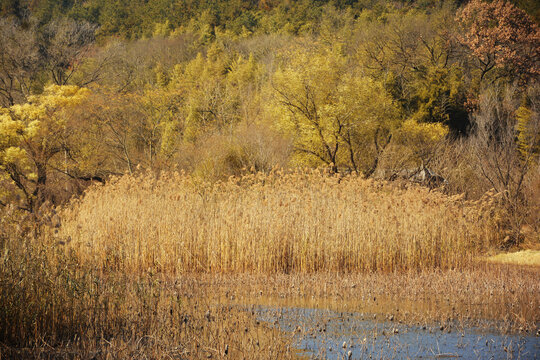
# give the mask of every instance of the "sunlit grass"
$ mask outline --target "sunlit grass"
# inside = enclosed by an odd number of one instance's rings
[[[529,250],[531,249],[508,253],[503,253],[492,256],[485,258],[485,260],[492,263],[509,264],[519,265],[532,266],[540,267],[540,250]]]
[[[156,177],[150,174],[116,179],[109,184],[89,189],[83,199],[69,205],[62,213],[63,223],[58,239],[68,240],[67,249],[74,251],[80,260],[110,270],[123,268],[138,271],[153,268],[170,273],[211,272],[256,272],[260,273],[334,271],[346,272],[365,271],[392,271],[412,269],[453,268],[470,265],[474,255],[494,242],[494,230],[488,201],[469,202],[418,186],[398,187],[389,183],[369,181],[355,176],[342,178],[315,171],[285,173],[278,171],[271,174],[248,175],[213,184],[198,181],[190,176],[173,173]]]
[[[235,305],[256,303],[265,299],[295,303],[330,301],[340,308],[362,303],[363,311],[392,314],[399,304],[404,321],[446,321],[488,317],[504,321],[504,329],[520,328],[535,331],[538,299],[534,268],[526,273],[477,262],[478,257],[497,243],[497,215],[491,195],[475,203],[418,186],[365,180],[356,176],[339,177],[320,171],[273,172],[269,174],[251,174],[212,184],[181,173],[168,173],[157,176],[147,173],[114,179],[107,184],[90,188],[83,197],[58,210],[61,225],[49,227],[19,223],[16,212],[1,218],[8,232],[0,233],[0,323],[1,353],[9,358],[72,356],[83,358],[112,356],[122,358],[164,357],[199,358],[228,356],[232,358],[294,358],[290,337],[256,320],[254,315]],[[428,311],[418,306],[402,307],[404,301],[414,305],[417,300],[428,305]]]

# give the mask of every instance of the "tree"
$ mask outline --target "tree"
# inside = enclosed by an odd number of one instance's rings
[[[0,106],[8,107],[18,103],[23,103],[32,94],[40,93],[47,82],[51,81],[58,85],[65,85],[71,82],[73,75],[77,73],[89,53],[90,47],[94,40],[95,26],[84,22],[78,22],[68,19],[56,20],[46,25],[40,31],[34,19],[30,19],[28,24],[22,24],[14,20],[0,19]],[[86,85],[98,79],[104,63],[98,63],[92,72],[79,74],[79,83]]]
[[[470,139],[471,146],[476,156],[478,170],[502,198],[502,204],[507,213],[505,218],[507,230],[511,231],[510,238],[512,243],[519,243],[521,227],[527,216],[524,206],[527,200],[524,196],[524,188],[529,174],[538,168],[538,146],[540,134],[540,118],[538,114],[538,89],[534,87],[529,90],[529,104],[519,106],[520,93],[514,86],[508,86],[502,89],[492,86],[480,94],[478,110],[473,114],[474,135]]]
[[[385,161],[386,168],[392,172],[399,170],[415,168],[430,167],[434,156],[448,134],[448,127],[440,123],[428,123],[415,121],[414,119],[408,119],[402,125],[395,135],[391,150],[387,155]]]
[[[454,26],[451,17],[455,9],[444,4],[429,15],[412,11],[407,13],[397,12],[386,15],[384,21],[360,20],[357,27],[359,42],[356,56],[371,76],[383,82],[388,92],[400,105],[403,116],[423,122],[440,122],[449,126],[454,135],[461,135],[466,132],[468,125],[468,115],[464,106],[466,101],[464,81],[465,73],[462,69],[453,39]]]
[[[501,0],[487,2],[480,0],[471,0],[458,14],[456,18],[466,30],[459,38],[460,42],[470,51],[480,72],[480,81],[486,80],[487,75],[499,70],[493,78],[505,77],[518,80],[524,83],[537,78],[540,74],[540,27],[522,10],[517,8],[509,2]]]
[[[171,89],[163,88],[149,89],[148,87],[143,94],[135,99],[138,107],[143,115],[138,122],[133,122],[132,126],[138,141],[144,149],[144,153],[147,165],[151,167],[160,159],[165,160],[171,157],[177,149],[183,132],[183,124],[179,107],[182,103],[182,98],[180,93]]]
[[[45,26],[41,40],[44,45],[45,52],[44,57],[45,68],[50,72],[51,77],[55,84],[60,85],[67,85],[72,76],[78,69],[89,52],[90,46],[95,41],[95,34],[96,26],[85,22],[79,22],[69,19],[54,20]]]
[[[525,95],[521,105],[515,112],[517,137],[518,143],[518,149],[520,153],[522,161],[529,162],[538,162],[540,155],[540,87],[538,84],[529,88]]]
[[[42,95],[29,97],[27,103],[0,109],[0,174],[8,178],[10,182],[24,196],[24,203],[22,207],[34,213],[45,200],[48,183],[48,175],[51,169],[52,162],[62,154],[66,154],[70,146],[69,132],[66,125],[70,110],[88,96],[89,90],[73,86],[58,86],[54,85],[47,87]]]
[[[180,110],[183,114],[183,137],[186,142],[192,142],[205,133],[212,131],[231,131],[232,127],[250,114],[249,106],[253,100],[253,96],[260,86],[258,78],[260,74],[260,68],[252,55],[247,59],[235,54],[229,54],[216,42],[209,47],[206,56],[200,53],[192,60],[183,66],[179,65],[175,66],[170,87],[170,91],[179,91],[185,96]]]
[[[20,1],[22,0],[4,0],[0,5],[0,17],[8,17],[12,16],[21,21],[25,18],[27,10],[25,4]]]
[[[341,166],[356,172],[363,172],[366,177],[372,175],[378,164],[381,155],[390,142],[393,132],[401,122],[397,108],[385,91],[381,83],[351,71],[344,56],[340,54],[339,49],[325,49],[319,53],[300,50],[292,55],[289,64],[275,74],[273,81],[278,101],[277,116],[283,130],[293,134],[295,141],[295,149],[299,161],[314,164],[321,163],[332,167],[336,173]]]
[[[36,40],[36,31],[34,26],[30,25],[26,28],[22,28],[16,20],[0,19],[0,106],[8,107],[20,102],[24,102],[31,93],[42,64],[42,60],[38,44]]]
[[[413,105],[415,110],[411,117],[417,121],[422,122],[443,124],[449,126],[453,131],[454,135],[465,135],[469,127],[468,114],[464,106],[466,99],[465,84],[463,80],[463,74],[459,67],[454,65],[445,67],[429,65],[418,70],[418,76],[412,82],[412,88],[411,105]]]
[[[126,94],[105,91],[94,93],[78,110],[78,114],[80,126],[77,130],[80,144],[72,152],[72,158],[80,163],[79,167],[83,169],[86,174],[94,172],[120,174],[127,173],[132,174],[138,165],[142,163],[144,150],[146,145],[138,134],[141,126],[145,121],[145,116],[138,102],[138,96],[130,93]]]

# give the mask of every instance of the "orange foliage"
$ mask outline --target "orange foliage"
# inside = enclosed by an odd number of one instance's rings
[[[459,37],[460,42],[471,50],[474,56],[478,58],[482,68],[482,77],[493,68],[503,68],[510,71],[515,75],[520,75],[520,80],[527,81],[540,75],[540,28],[524,11],[505,1],[501,0],[486,2],[479,0],[472,0],[455,18],[468,28],[465,34]]]

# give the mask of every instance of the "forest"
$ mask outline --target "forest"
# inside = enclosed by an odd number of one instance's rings
[[[320,291],[313,277],[338,273],[356,283],[357,277],[398,276],[390,288],[376,277],[373,287],[359,287],[348,296],[370,296],[383,288],[398,299],[404,285],[428,291],[403,274],[443,272],[438,289],[451,287],[457,303],[472,295],[500,294],[495,321],[515,307],[508,329],[536,333],[540,318],[538,269],[540,259],[540,6],[535,0],[393,0],[2,0],[0,9],[0,354],[10,358],[207,357],[289,358],[297,355],[276,328],[254,328],[249,312],[229,310],[221,298],[252,299],[258,287],[270,280],[276,297],[301,279],[303,292]],[[480,292],[463,295],[453,284],[456,270],[462,271],[472,289],[485,277],[490,279]],[[517,251],[514,265],[504,268],[485,259]],[[418,312],[422,322],[440,321],[436,315]],[[351,289],[326,288],[320,298]],[[234,333],[237,324],[247,324],[244,336]],[[222,322],[212,321],[210,313],[223,317]]]

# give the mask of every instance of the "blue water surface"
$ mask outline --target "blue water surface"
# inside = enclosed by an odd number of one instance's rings
[[[487,328],[464,327],[455,325],[437,326],[414,326],[402,324],[387,320],[379,321],[371,315],[356,313],[344,313],[328,310],[304,308],[282,308],[262,306],[252,307],[259,320],[269,323],[283,331],[291,333],[294,338],[294,345],[300,355],[307,358],[322,359],[438,359],[447,358],[470,359],[538,359],[540,352],[540,338],[528,333],[507,335],[498,333],[494,328]]]

